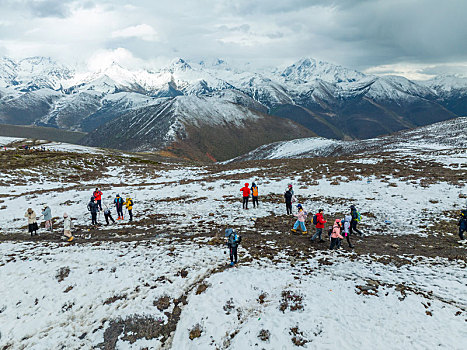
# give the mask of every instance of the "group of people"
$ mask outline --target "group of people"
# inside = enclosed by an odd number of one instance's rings
[[[45,205],[40,216],[37,216],[32,208],[28,208],[24,216],[28,219],[28,230],[31,236],[36,236],[40,235],[37,232],[39,228],[37,221],[41,216],[43,217],[45,229],[51,232],[53,231],[52,214],[51,208],[47,205]],[[68,241],[72,241],[74,238],[71,233],[73,226],[71,219],[67,213],[63,213],[64,224],[63,233]]]
[[[239,190],[242,192],[243,202],[242,200],[243,209],[244,209],[248,210],[248,205],[250,194],[251,194],[253,205],[254,209],[255,208],[259,206],[258,199],[258,187],[253,181],[251,188],[249,188],[249,183],[245,183],[243,187]]]
[[[91,214],[91,225],[96,226],[98,225],[97,217],[99,212],[103,211],[107,227],[111,223],[109,222],[116,223],[111,214],[111,211],[108,206],[105,206],[105,210],[103,210],[102,205],[102,198],[103,192],[96,188],[87,206],[88,210]],[[132,211],[133,207],[133,201],[131,197],[127,197],[125,201],[118,193],[113,202],[115,206],[116,210],[118,216],[116,220],[124,220],[123,207],[124,205],[128,212],[130,222],[133,221],[133,215]]]
[[[40,216],[37,216],[32,208],[28,208],[24,216],[28,219],[28,230],[31,236],[38,236],[39,227],[37,221],[41,216],[43,217],[45,229],[52,232],[53,231],[52,214],[51,208],[47,205],[45,205]],[[91,225],[97,227],[98,223],[97,217],[100,211],[104,212],[104,217],[106,221],[106,225],[110,225],[110,221],[115,222],[111,214],[111,211],[107,205],[104,210],[102,209],[102,198],[103,192],[96,188],[87,207],[91,215]],[[117,220],[124,220],[123,207],[125,206],[128,212],[130,222],[133,221],[133,202],[132,198],[128,197],[124,201],[118,193],[113,202],[115,206],[118,216]],[[73,226],[70,216],[65,212],[63,215],[64,224],[63,231],[63,235],[71,242],[74,238],[71,233]]]
[[[345,215],[343,219],[335,219],[333,226],[329,226],[328,230],[328,234],[331,242],[330,249],[337,249],[341,247],[341,241],[345,238],[350,248],[354,247],[350,240],[350,236],[355,232],[361,236],[364,234],[356,227],[361,220],[361,215],[357,210],[355,206],[351,204],[349,215]],[[315,234],[310,238],[313,243],[317,238],[319,243],[326,242],[322,238],[324,228],[327,222],[324,218],[324,209],[320,209],[313,217],[312,222],[315,226],[316,230]],[[298,218],[297,219],[291,231],[296,234],[298,227],[302,232],[302,234],[307,234],[307,230],[305,224],[308,214],[304,209],[302,205],[297,204],[298,213],[293,215]]]

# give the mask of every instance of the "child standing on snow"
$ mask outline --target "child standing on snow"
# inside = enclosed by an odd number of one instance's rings
[[[342,221],[340,222],[344,225],[343,226],[344,235],[348,243],[350,249],[354,247],[351,243],[350,240],[350,229],[352,217],[350,215],[346,215]]]
[[[227,245],[229,248],[230,255],[230,259],[231,261],[230,266],[232,266],[238,262],[237,250],[239,245],[241,241],[241,237],[235,232],[235,230],[229,228],[225,230],[225,237],[227,237]]]
[[[133,218],[132,210],[133,206],[133,202],[131,198],[129,197],[127,197],[125,202],[123,204],[125,205],[129,215],[129,221],[131,222]]]
[[[341,232],[341,224],[340,226],[341,220],[337,219],[336,218],[331,234],[331,243],[330,247],[331,251],[335,247],[336,249],[340,247],[340,240],[344,238],[342,237]]]
[[[52,231],[52,217],[51,210],[49,206],[45,205],[42,212],[43,218],[45,222],[45,229],[48,230]]]
[[[293,215],[297,217],[297,220],[294,225],[291,231],[295,233],[297,230],[297,229],[299,225],[302,232],[302,234],[307,234],[307,231],[305,226],[305,222],[307,215],[307,214],[303,209],[302,205],[300,204],[297,205],[298,211],[298,213]]]
[[[73,225],[70,218],[67,213],[65,213],[63,214],[64,222],[64,231],[63,233],[65,237],[67,237],[69,242],[71,242],[74,238],[71,233],[71,228],[72,230]]]

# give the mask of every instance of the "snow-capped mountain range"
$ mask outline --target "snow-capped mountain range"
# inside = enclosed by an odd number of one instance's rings
[[[166,124],[173,130],[195,126],[200,129],[208,119],[219,118],[215,125],[230,125],[234,119],[236,128],[247,128],[248,122],[271,115],[289,119],[303,127],[309,135],[316,134],[324,137],[341,139],[368,138],[429,124],[467,114],[467,78],[452,76],[437,77],[429,81],[415,82],[399,76],[372,76],[326,62],[305,58],[283,69],[275,68],[253,71],[232,66],[221,60],[188,62],[180,58],[173,60],[170,65],[154,70],[131,70],[114,63],[103,69],[92,72],[78,72],[48,58],[34,57],[17,61],[7,58],[0,58],[0,123],[26,125],[52,126],[69,130],[93,132],[93,143],[110,144],[104,137],[96,137],[96,130],[112,129],[117,133],[119,124],[137,115],[145,117],[136,124],[145,129],[157,119],[150,111],[163,106],[171,110],[172,117]],[[172,137],[175,133],[159,134],[158,140],[139,142],[138,150],[152,149],[180,140]],[[118,143],[110,142],[116,147],[127,148],[123,137]],[[289,135],[283,133],[281,140],[297,138],[298,134]],[[177,134],[188,136],[186,131]],[[175,106],[190,106],[182,109]],[[243,120],[240,127],[237,120]]]

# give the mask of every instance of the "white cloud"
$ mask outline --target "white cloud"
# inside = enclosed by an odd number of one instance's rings
[[[87,64],[87,68],[92,71],[96,71],[104,69],[110,66],[114,62],[122,66],[130,68],[134,68],[143,66],[144,62],[140,59],[136,58],[130,51],[124,48],[119,48],[112,50],[100,50],[96,52],[88,59]]]
[[[111,37],[114,38],[137,38],[141,39],[145,41],[158,41],[159,37],[157,33],[154,28],[147,24],[139,24],[141,25],[136,25],[117,30],[112,32]]]

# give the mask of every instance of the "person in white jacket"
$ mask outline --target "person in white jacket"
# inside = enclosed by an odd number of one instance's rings
[[[37,220],[36,214],[32,208],[28,208],[24,216],[25,217],[28,219],[28,230],[31,235],[31,236],[38,235],[37,232],[38,229]]]
[[[74,238],[71,233],[71,228],[72,230],[73,225],[70,218],[67,213],[65,213],[63,214],[64,222],[64,236],[66,236],[67,237],[69,242],[71,242]]]
[[[351,244],[350,239],[350,229],[352,217],[353,216],[347,215],[341,221],[343,224],[343,229],[344,227],[343,233],[348,243],[350,249],[351,248],[355,247]]]

